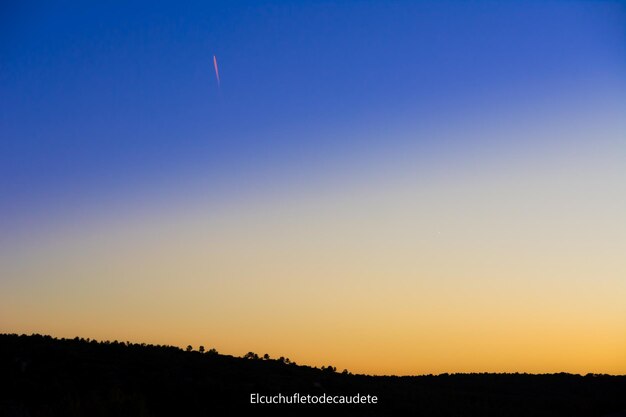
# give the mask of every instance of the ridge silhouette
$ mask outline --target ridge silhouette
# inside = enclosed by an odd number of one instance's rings
[[[188,347],[184,350],[178,347],[82,339],[57,339],[50,336],[34,335],[0,334],[0,416],[14,417],[59,416],[210,416],[231,415],[234,410],[256,415],[313,415],[328,414],[364,416],[420,415],[429,416],[603,416],[626,410],[626,376],[555,374],[448,374],[405,377],[354,375],[346,370],[339,372],[332,366],[317,368],[299,365],[283,357],[276,359],[250,352],[240,358],[221,354],[214,349]],[[282,404],[278,405],[250,404],[250,394],[257,393],[263,395],[296,394],[377,395],[379,404],[339,405]]]

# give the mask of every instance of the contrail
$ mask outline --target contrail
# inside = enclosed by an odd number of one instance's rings
[[[216,76],[218,87],[219,89],[220,85],[220,79],[218,66],[217,62],[216,57],[217,56],[213,55],[213,62]]]

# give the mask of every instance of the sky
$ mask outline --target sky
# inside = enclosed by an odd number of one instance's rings
[[[331,365],[357,373],[406,375],[451,372],[557,372],[626,374],[626,25],[626,5],[617,1],[388,1],[147,2],[12,2],[0,6],[0,332],[210,347],[238,356],[250,351],[316,366]],[[219,66],[219,84],[214,69],[214,55]]]

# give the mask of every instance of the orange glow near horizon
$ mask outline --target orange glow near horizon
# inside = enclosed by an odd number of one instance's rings
[[[189,200],[177,206],[166,204],[116,218],[66,227],[0,253],[0,276],[14,278],[3,281],[0,299],[0,332],[38,333],[61,337],[76,337],[215,348],[221,353],[239,356],[249,351],[287,357],[302,365],[331,365],[357,373],[399,375],[464,372],[595,373],[626,374],[626,234],[623,161],[617,148],[621,132],[617,127],[603,131],[605,151],[598,151],[599,138],[583,152],[548,152],[509,162],[484,163],[478,171],[471,163],[427,176],[410,166],[384,169],[385,175],[355,181],[321,183],[269,195],[252,196],[233,204]]]

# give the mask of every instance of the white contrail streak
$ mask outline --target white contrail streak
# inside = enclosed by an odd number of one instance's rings
[[[217,62],[216,57],[217,56],[213,55],[213,62],[216,76],[218,87],[219,89],[220,85],[220,79],[218,66]]]

